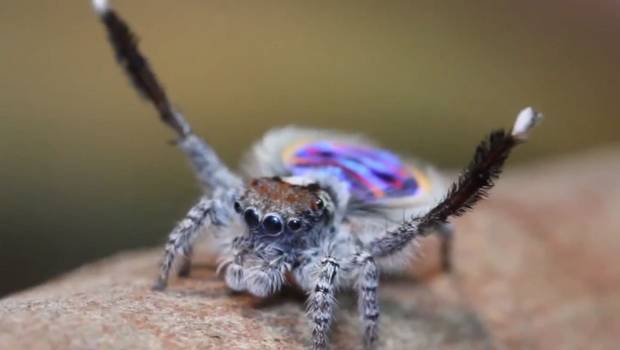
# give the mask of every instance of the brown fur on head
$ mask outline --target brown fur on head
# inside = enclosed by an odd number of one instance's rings
[[[257,234],[278,235],[284,232],[293,233],[307,231],[316,223],[330,216],[328,208],[331,201],[328,194],[316,184],[302,185],[292,184],[277,177],[271,178],[258,178],[250,181],[245,192],[235,204],[235,210],[242,215],[251,232]],[[277,219],[281,222],[282,230],[276,233]],[[271,227],[269,221],[271,220]]]

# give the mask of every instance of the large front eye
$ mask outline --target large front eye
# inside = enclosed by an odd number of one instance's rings
[[[257,211],[253,208],[249,208],[245,210],[244,214],[244,218],[248,227],[253,228],[257,227],[259,224],[259,217]]]
[[[268,214],[263,220],[263,229],[264,227],[266,233],[270,235],[276,235],[282,232],[283,228],[283,224],[281,219],[278,215],[274,214]]]

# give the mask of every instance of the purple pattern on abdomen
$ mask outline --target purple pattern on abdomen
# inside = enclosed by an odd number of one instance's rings
[[[405,165],[398,156],[389,151],[381,149],[327,141],[320,141],[306,144],[294,151],[287,169],[295,176],[302,176],[312,172],[322,171],[336,176],[348,184],[354,196],[364,200],[374,200],[386,197],[398,197],[415,195],[419,187],[413,174]]]

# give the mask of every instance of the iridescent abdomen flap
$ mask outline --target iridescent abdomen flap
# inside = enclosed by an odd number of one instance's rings
[[[360,199],[370,201],[379,199],[412,196],[418,192],[419,186],[413,171],[395,154],[386,150],[367,146],[331,141],[316,141],[298,146],[291,151],[285,162],[288,169],[294,176],[302,176],[319,171],[328,173],[336,176],[348,184],[353,195]]]

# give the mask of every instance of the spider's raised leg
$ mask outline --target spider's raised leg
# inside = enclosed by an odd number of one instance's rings
[[[225,215],[212,212],[217,206],[213,204],[218,200],[203,197],[197,204],[193,206],[184,218],[176,226],[172,231],[165,246],[165,252],[157,281],[153,288],[156,290],[162,290],[166,287],[170,271],[177,256],[181,255],[188,260],[194,242],[204,227],[208,224],[213,224],[219,226],[224,225],[223,218],[227,216]],[[186,259],[184,263],[189,263]],[[216,220],[212,219],[217,216]]]
[[[500,175],[505,161],[514,147],[526,140],[528,133],[543,116],[530,108],[525,108],[518,116],[511,133],[501,130],[492,132],[487,139],[480,143],[471,162],[448,191],[446,197],[427,213],[419,217],[414,218],[401,224],[397,229],[389,231],[369,244],[370,253],[376,257],[388,256],[401,250],[417,237],[423,235],[427,235],[441,225],[447,223],[449,218],[463,214],[480,200],[486,196],[488,190],[494,185],[494,181]]]
[[[118,60],[125,70],[137,90],[148,100],[152,103],[157,110],[163,122],[173,129],[179,137],[178,144],[190,161],[201,184],[206,188],[213,190],[220,188],[235,188],[241,186],[241,180],[223,164],[213,149],[203,140],[192,132],[191,128],[180,112],[174,109],[166,93],[149,64],[138,48],[135,37],[126,23],[115,11],[110,8],[106,0],[92,0],[94,8],[99,15],[106,28],[110,42],[116,54]]]
[[[335,259],[327,257],[322,259],[318,268],[314,289],[310,291],[309,297],[307,303],[307,312],[312,324],[312,341],[314,350],[323,350],[328,348],[328,337],[336,306],[335,294],[337,285],[337,275],[341,266]]]

